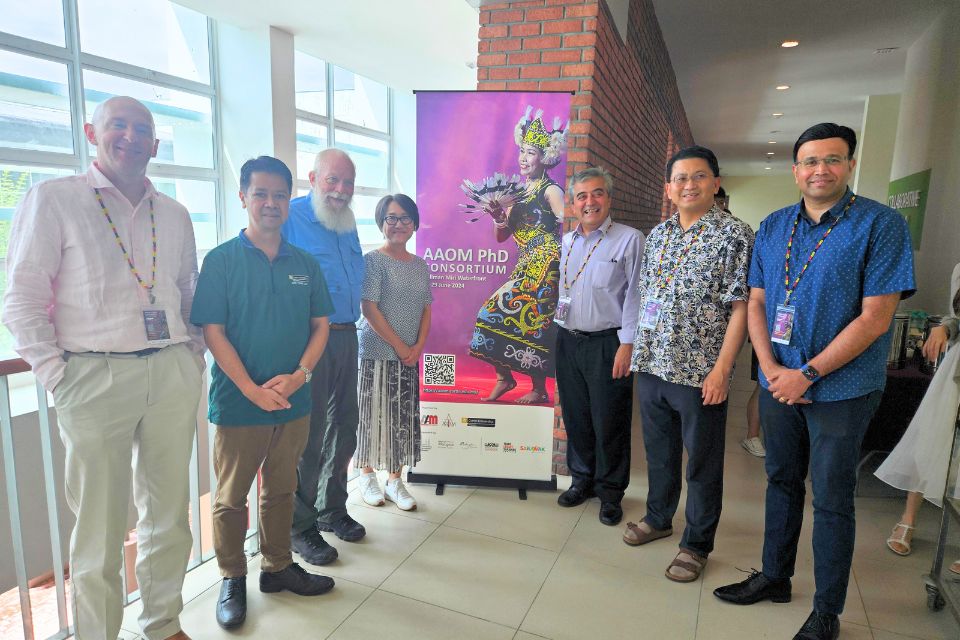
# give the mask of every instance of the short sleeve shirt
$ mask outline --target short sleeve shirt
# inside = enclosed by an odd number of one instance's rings
[[[713,368],[720,353],[734,302],[747,300],[749,295],[747,279],[755,233],[746,223],[715,206],[684,232],[677,213],[654,228],[647,239],[641,266],[639,289],[642,311],[646,300],[657,300],[663,304],[654,328],[637,327],[632,360],[632,370],[655,375],[668,382],[699,387]]]
[[[387,321],[404,343],[411,345],[417,341],[424,308],[433,301],[427,264],[422,258],[415,256],[409,261],[397,260],[379,251],[371,251],[365,255],[366,273],[362,291],[362,299],[375,302]],[[373,360],[399,360],[395,350],[378,335],[364,318],[360,323],[359,344],[359,354],[362,359]]]
[[[802,201],[773,213],[762,222],[758,231],[750,269],[749,286],[765,289],[767,329],[772,329],[778,306],[786,302],[785,261],[787,245],[794,223],[798,220],[790,257],[789,274],[791,285],[820,239],[838,217],[843,215],[817,252],[792,295],[789,304],[796,309],[790,344],[771,344],[777,361],[788,368],[798,368],[824,350],[837,335],[862,312],[862,298],[898,293],[905,299],[915,292],[914,262],[909,231],[905,218],[896,211],[878,202],[858,195],[844,214],[854,194],[849,190],[816,224],[802,211]],[[814,383],[805,396],[816,402],[852,399],[884,388],[886,377],[885,364],[892,336],[889,330],[862,353],[842,367]],[[768,383],[761,370],[759,383],[767,389]]]
[[[323,276],[316,262],[310,255],[283,241],[273,262],[247,239],[242,230],[239,236],[220,245],[208,253],[202,266],[190,318],[194,325],[220,324],[225,326],[226,337],[237,352],[250,378],[257,384],[262,384],[278,374],[289,374],[296,370],[312,333],[311,319],[330,315],[333,309]],[[272,425],[291,421],[309,414],[311,407],[310,386],[304,385],[289,397],[290,409],[268,412],[261,409],[245,397],[229,377],[214,362],[210,387],[208,417],[211,423],[221,426]]]

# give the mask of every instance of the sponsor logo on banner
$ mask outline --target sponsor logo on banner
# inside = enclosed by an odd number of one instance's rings
[[[452,427],[456,424],[454,420],[450,414],[448,413],[446,417],[443,422],[443,426],[446,427]]]
[[[458,446],[462,449],[474,449],[478,447],[475,443],[464,441],[460,441]]]
[[[503,452],[506,453],[516,453],[517,450],[513,444],[509,442],[504,442],[503,445]]]
[[[485,427],[492,428],[496,426],[496,420],[492,418],[466,417],[461,418],[461,422],[471,427]]]
[[[499,443],[495,442],[484,442],[483,447],[484,451],[491,452],[498,452],[500,447]]]
[[[451,440],[438,440],[438,449],[451,449],[455,447],[455,442]]]
[[[437,415],[423,415],[421,421],[421,425],[439,425],[439,419]]]
[[[532,446],[520,445],[519,449],[521,452],[538,453],[545,453],[545,448],[541,446]]]
[[[421,443],[421,452],[431,451],[432,447],[432,443],[431,441],[428,437],[427,439],[423,439]]]

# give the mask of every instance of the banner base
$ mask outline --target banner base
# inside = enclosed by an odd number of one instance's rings
[[[557,487],[556,475],[551,475],[550,480],[538,480],[503,478],[447,475],[422,473],[416,473],[409,470],[406,483],[436,484],[436,495],[443,495],[446,484],[480,487],[509,488],[517,488],[520,500],[527,500],[526,492],[528,489],[535,490],[556,491]]]

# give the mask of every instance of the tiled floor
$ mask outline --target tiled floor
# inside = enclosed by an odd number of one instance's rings
[[[801,542],[791,604],[761,603],[745,609],[720,602],[711,593],[716,586],[742,579],[740,570],[759,566],[762,537],[764,480],[762,462],[746,454],[737,444],[745,429],[744,407],[751,388],[748,359],[743,361],[731,393],[727,438],[724,509],[715,550],[700,582],[683,585],[669,582],[662,574],[675,553],[683,513],[674,520],[675,536],[637,549],[621,543],[622,528],[600,525],[596,499],[572,510],[557,507],[554,494],[531,492],[527,501],[520,502],[515,491],[448,487],[444,496],[435,496],[431,486],[412,486],[421,508],[404,514],[390,504],[376,509],[362,505],[354,487],[349,512],[367,527],[368,535],[361,543],[349,544],[334,540],[341,558],[320,572],[335,576],[338,586],[330,593],[316,598],[261,594],[256,587],[258,558],[251,560],[248,622],[239,630],[229,634],[215,625],[214,610],[219,581],[213,562],[189,574],[182,623],[195,640],[235,637],[259,638],[404,639],[618,639],[699,640],[791,638],[809,613],[813,591],[809,511]],[[960,630],[948,611],[928,612],[921,575],[929,570],[940,511],[925,506],[912,557],[900,558],[887,551],[883,543],[903,504],[899,498],[858,498],[858,541],[840,638],[849,640],[958,639]],[[633,479],[623,504],[629,520],[642,517],[646,480],[639,429],[635,429]],[[124,629],[136,632],[137,603],[125,616]]]

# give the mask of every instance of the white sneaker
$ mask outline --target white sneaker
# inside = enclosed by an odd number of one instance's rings
[[[393,480],[388,480],[385,489],[385,496],[386,500],[396,503],[397,507],[402,510],[409,511],[414,510],[418,507],[415,499],[411,496],[400,478]]]
[[[384,504],[384,494],[378,483],[376,472],[370,473],[360,473],[358,480],[361,496],[364,502],[371,506],[380,506]]]
[[[751,438],[746,438],[740,441],[741,446],[751,455],[762,458],[765,457],[766,453],[763,443],[759,437],[749,437]]]

